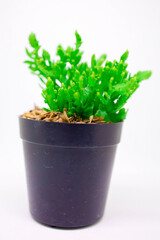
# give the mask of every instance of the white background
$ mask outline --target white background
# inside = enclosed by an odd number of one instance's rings
[[[25,0],[0,0],[0,239],[5,240],[45,239],[92,240],[96,239],[127,240],[144,240],[160,240],[160,123],[160,116],[159,112],[160,104],[159,96],[160,92],[160,0],[134,0],[130,1],[124,0],[97,0],[83,0],[79,1],[73,0]],[[122,137],[117,154],[105,214],[102,220],[94,226],[77,230],[62,230],[46,227],[35,222],[29,215],[22,147],[19,136],[18,115],[32,108],[34,103],[42,107],[43,103],[38,79],[32,75],[23,63],[26,58],[24,47],[28,45],[28,36],[31,31],[35,32],[43,47],[54,55],[58,42],[65,46],[75,43],[74,32],[77,28],[83,39],[84,60],[89,60],[93,52],[98,56],[103,53],[107,53],[109,59],[119,59],[120,55],[127,49],[131,52],[128,60],[130,72],[134,73],[139,70],[152,70],[153,74],[150,80],[144,82],[128,103],[129,112],[124,125]]]

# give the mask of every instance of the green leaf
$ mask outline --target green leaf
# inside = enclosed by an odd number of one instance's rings
[[[104,62],[106,60],[107,56],[108,55],[104,54],[102,55],[101,55],[97,61],[97,66],[101,66]]]
[[[127,60],[129,53],[128,49],[121,57],[120,60],[122,60],[124,62]]]
[[[23,62],[29,64],[31,64],[29,65],[35,64],[34,61],[30,61],[27,60]]]
[[[26,52],[26,53],[28,56],[29,57],[32,59],[34,59],[34,58],[33,54],[29,52],[27,48],[25,48]]]
[[[29,36],[29,41],[30,45],[34,48],[37,48],[39,46],[38,42],[34,33],[31,33]]]
[[[50,55],[47,51],[43,49],[42,56],[44,60],[48,60],[50,63]]]
[[[109,121],[109,117],[107,113],[108,112],[103,111],[99,109],[96,115],[96,116],[101,117],[103,117],[106,122],[108,122]]]
[[[91,67],[94,68],[95,67],[97,62],[96,61],[95,54],[93,54],[91,58]]]
[[[137,77],[137,81],[140,82],[143,80],[149,79],[151,77],[152,73],[151,71],[140,71],[136,73],[138,74],[134,75]]]
[[[125,120],[127,114],[127,110],[126,112],[125,108],[121,108],[123,109],[120,109],[120,111],[114,114],[110,114],[110,116],[109,116],[111,121],[114,122],[120,122],[124,120]]]
[[[79,32],[75,31],[76,41],[76,48],[80,48],[80,47],[82,43],[81,36],[77,33]]]
[[[43,108],[44,110],[48,112],[51,111],[51,110],[47,108]]]

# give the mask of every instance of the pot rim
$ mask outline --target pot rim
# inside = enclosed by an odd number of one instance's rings
[[[80,123],[76,122],[78,123],[66,122],[61,122],[47,121],[37,120],[33,119],[25,118],[20,115],[17,117],[20,119],[24,119],[35,122],[43,122],[49,124],[64,125],[90,125],[88,126],[93,125],[91,126],[95,125],[93,126],[102,125],[100,126],[105,125],[112,125],[121,124],[125,122],[125,120],[119,122],[115,122],[114,124],[114,122],[106,123]]]
[[[20,135],[23,140],[34,143],[49,145],[68,147],[95,147],[115,145],[120,142],[121,130],[124,122],[113,123],[107,124],[103,123],[99,124],[93,124],[79,123],[81,124],[74,123],[50,122],[30,119],[19,117],[20,131]]]

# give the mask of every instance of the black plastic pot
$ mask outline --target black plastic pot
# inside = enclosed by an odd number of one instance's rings
[[[20,129],[20,134],[23,141],[26,169],[30,211],[33,217],[40,222],[52,226],[67,228],[75,228],[90,225],[98,221],[103,215],[113,166],[117,144],[119,144],[122,126],[123,122],[104,124],[85,124],[63,123],[57,123],[26,119],[19,117]]]

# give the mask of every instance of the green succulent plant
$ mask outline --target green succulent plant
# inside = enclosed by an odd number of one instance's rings
[[[50,54],[45,50],[39,51],[41,47],[38,42],[34,33],[29,34],[29,42],[32,48],[33,48],[31,52],[26,48],[26,52],[30,60],[25,61],[28,65],[32,72],[38,76],[42,83],[42,94],[44,101],[48,106],[47,111],[56,111],[63,112],[63,110],[67,108],[68,116],[72,116],[75,114],[83,119],[89,119],[90,115],[97,116],[102,116],[106,122],[116,122],[123,121],[126,117],[127,111],[124,107],[127,101],[139,86],[141,81],[148,79],[151,75],[151,71],[140,71],[132,76],[127,69],[128,64],[126,62],[129,53],[128,50],[121,56],[119,61],[114,60],[113,62],[106,60],[107,57],[105,53],[97,59],[93,53],[90,66],[87,62],[81,62],[81,60],[83,53],[80,49],[82,42],[81,38],[77,31],[75,33],[76,40],[75,47],[69,47],[65,50],[60,44],[57,48],[57,56],[60,58],[56,61],[52,60]]]

